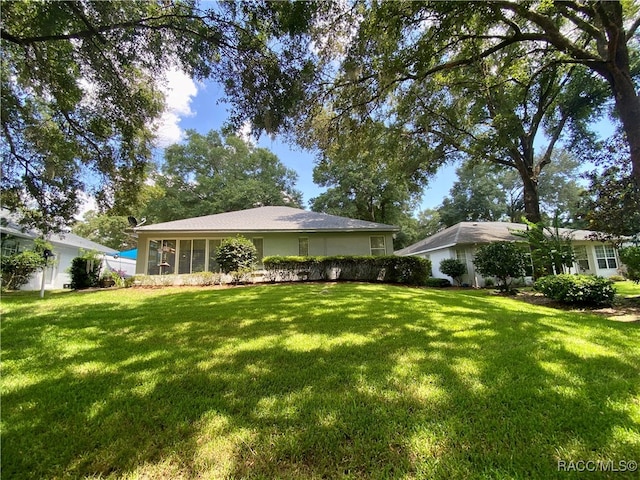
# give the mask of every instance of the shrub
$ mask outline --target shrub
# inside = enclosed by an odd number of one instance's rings
[[[45,266],[46,261],[41,254],[31,250],[26,250],[22,252],[7,256],[0,257],[0,267],[2,283],[2,287],[11,290],[16,290],[28,283],[34,273],[41,269]]]
[[[498,287],[501,291],[509,292],[512,290],[511,283],[514,278],[520,277],[525,274],[526,256],[521,247],[511,242],[495,242],[479,248],[475,256],[473,261],[478,272],[484,276],[490,276],[495,277],[502,282]]]
[[[101,266],[101,261],[97,253],[98,252],[87,252],[82,255],[73,259],[69,268],[68,271],[71,277],[71,288],[75,290],[90,288],[98,285],[99,279],[99,273]]]
[[[451,286],[451,282],[447,279],[443,278],[439,278],[432,277],[428,278],[427,278],[425,282],[425,286],[435,288],[442,288],[449,287]]]
[[[252,269],[257,261],[257,252],[256,248],[251,241],[241,236],[224,239],[216,251],[216,260],[220,266],[222,272],[226,273],[243,271],[248,269]]]
[[[620,258],[622,262],[626,266],[628,278],[633,281],[637,284],[640,283],[640,247],[636,246],[632,247],[628,247],[622,248],[619,251]]]
[[[585,275],[562,274],[543,277],[534,283],[534,288],[542,293],[547,297],[568,304],[575,304],[589,306],[610,306],[613,302],[615,291],[613,284],[610,280],[600,277]]]
[[[452,277],[459,286],[462,282],[462,277],[467,271],[466,265],[458,260],[459,259],[449,258],[450,259],[445,259],[440,262],[440,271],[446,275]]]
[[[414,285],[423,285],[431,270],[431,264],[428,260],[416,257],[382,256],[345,256],[323,257],[308,257],[290,256],[284,257],[274,256],[264,258],[263,262],[267,278],[271,281],[332,280],[345,280],[394,283]]]

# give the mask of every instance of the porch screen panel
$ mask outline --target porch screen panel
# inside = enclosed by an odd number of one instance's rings
[[[176,261],[176,240],[162,240],[160,271],[161,274],[171,274],[175,273]]]
[[[199,240],[193,240],[192,251],[192,264],[191,269],[192,273],[205,271],[206,249],[206,240],[201,239]]]
[[[192,240],[180,240],[179,243],[179,265],[178,274],[186,274],[190,273],[191,265],[191,256]]]
[[[161,255],[160,242],[152,239],[149,243],[148,253],[147,268],[147,274],[152,275],[159,275],[159,267]]]
[[[220,267],[216,259],[216,253],[217,249],[221,244],[221,239],[210,239],[209,242],[209,254],[208,271],[215,272],[220,272]]]

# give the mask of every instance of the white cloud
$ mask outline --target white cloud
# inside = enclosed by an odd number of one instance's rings
[[[80,221],[84,220],[85,214],[90,211],[97,211],[98,209],[97,203],[95,197],[83,191],[78,191],[78,196],[80,200],[80,203],[78,211],[74,217],[75,219]]]
[[[252,126],[249,121],[245,121],[241,127],[236,131],[236,135],[248,144],[255,147],[257,143],[257,139],[252,134]]]
[[[184,72],[176,68],[170,68],[165,75],[165,80],[160,87],[165,96],[166,109],[162,116],[156,124],[155,129],[157,137],[155,142],[156,146],[162,148],[181,141],[184,135],[179,123],[182,118],[195,115],[191,108],[192,99],[198,94],[198,88],[195,82]]]

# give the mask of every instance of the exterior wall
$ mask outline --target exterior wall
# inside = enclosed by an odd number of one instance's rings
[[[63,289],[65,284],[71,284],[71,277],[67,271],[70,266],[73,259],[82,254],[81,249],[76,247],[54,245],[53,251],[55,255],[55,261],[53,266],[49,267],[45,273],[45,289],[49,290],[56,289]],[[122,270],[129,276],[135,273],[136,261],[129,259],[116,259],[110,255],[103,255],[102,269]],[[40,290],[42,277],[42,273],[38,272],[31,279],[28,284],[24,285],[20,290]]]
[[[263,256],[282,256],[299,255],[299,238],[308,238],[308,252],[310,256],[357,255],[371,255],[371,249],[370,236],[384,236],[385,255],[393,255],[393,234],[389,232],[346,232],[324,233],[287,232],[279,233],[247,232],[239,233],[235,232],[207,233],[200,234],[188,233],[163,233],[139,232],[136,274],[146,274],[150,240],[176,240],[179,246],[179,240],[220,239],[233,237],[239,234],[249,239],[262,239],[263,245]],[[209,242],[207,242],[205,257],[209,259]],[[176,258],[181,253],[176,250]]]
[[[445,248],[429,252],[429,257],[431,261],[432,265],[432,276],[436,278],[442,278],[446,279],[451,280],[451,278],[440,271],[439,266],[442,260],[451,258],[455,258],[455,250],[448,248]]]
[[[424,258],[430,258],[432,265],[432,276],[438,278],[453,279],[439,271],[439,264],[443,259],[452,258],[457,258],[457,252],[462,250],[465,254],[467,269],[467,273],[463,277],[463,282],[475,287],[485,287],[485,280],[480,274],[475,271],[475,267],[472,261],[478,246],[470,245],[456,245],[458,246],[444,248],[417,255]],[[620,273],[620,268],[621,264],[617,249],[614,249],[615,269],[609,265],[611,257],[606,258],[607,268],[600,267],[596,251],[596,246],[605,246],[604,243],[590,241],[586,241],[575,241],[573,244],[574,248],[584,247],[588,264],[588,268],[583,268],[586,266],[584,262],[576,262],[569,272],[595,275],[607,278]],[[524,277],[526,283],[532,283],[532,277]],[[601,258],[600,263],[603,263]]]

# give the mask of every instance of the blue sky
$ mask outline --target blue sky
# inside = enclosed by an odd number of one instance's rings
[[[222,103],[223,91],[222,87],[214,82],[196,83],[183,73],[174,71],[168,73],[165,91],[168,108],[160,123],[159,131],[158,154],[161,158],[162,148],[181,141],[185,130],[192,129],[203,134],[211,130],[219,130],[228,118],[228,106]],[[257,146],[269,149],[288,167],[296,171],[298,175],[297,187],[303,194],[305,205],[308,209],[308,201],[319,194],[324,190],[313,183],[312,174],[315,158],[312,153],[302,150],[295,145],[288,144],[277,138],[273,139],[263,135],[257,142]],[[449,165],[442,168],[432,180],[424,191],[420,209],[437,207],[447,195],[456,178],[455,165]],[[614,131],[610,120],[606,119],[596,123],[595,129],[603,136],[608,136]]]
[[[165,95],[167,96],[168,111],[159,130],[159,156],[162,156],[162,148],[182,140],[185,130],[192,129],[203,134],[211,130],[219,130],[228,118],[228,106],[222,103],[223,91],[222,87],[214,82],[196,83],[181,73],[175,72],[169,74]],[[297,188],[302,192],[306,209],[310,199],[323,192],[324,188],[315,185],[312,178],[315,156],[295,145],[289,144],[278,138],[273,139],[263,134],[258,140],[257,146],[269,149],[288,167],[296,171],[298,175]],[[429,208],[438,206],[447,194],[456,178],[454,165],[443,168],[424,191],[421,208]]]

